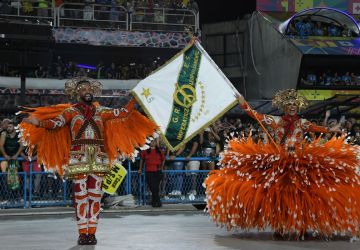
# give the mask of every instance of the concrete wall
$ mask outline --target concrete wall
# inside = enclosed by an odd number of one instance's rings
[[[202,43],[204,47],[210,55],[234,85],[248,100],[271,99],[277,90],[291,88],[296,88],[298,76],[302,55],[300,51],[285,37],[274,28],[272,23],[259,13],[255,11],[252,16],[240,20],[208,24],[203,25],[202,30]],[[225,65],[221,65],[224,55],[220,56],[224,51],[224,41],[221,36],[237,32],[239,38],[233,43],[241,61],[240,65],[230,67]],[[259,75],[255,72],[254,63],[259,73]],[[251,55],[251,48],[253,53],[254,64]],[[252,23],[252,32],[250,32],[251,21]]]
[[[246,34],[247,24],[247,19],[243,20],[239,20],[215,23],[205,24],[202,27],[202,44],[203,46],[212,58],[218,65],[233,84],[239,90],[243,89],[244,83],[244,77],[246,77],[246,74],[244,66],[244,46]],[[224,61],[234,60],[235,58],[240,62],[236,65],[224,65]],[[223,36],[234,36],[234,39],[231,41],[225,41]],[[225,56],[224,53],[226,47],[227,52],[234,53],[231,59],[231,56]]]
[[[246,99],[271,99],[276,91],[283,89],[296,88],[302,54],[287,38],[277,31],[267,19],[258,12],[254,12],[252,16],[248,21],[248,28],[246,33],[245,56],[245,64],[247,73],[246,90]],[[251,53],[251,49],[252,49],[254,61],[252,60]],[[260,76],[256,71],[254,65],[260,74]],[[250,29],[252,24],[252,31]]]

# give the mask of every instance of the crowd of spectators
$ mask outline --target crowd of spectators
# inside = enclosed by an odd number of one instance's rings
[[[319,36],[340,37],[353,37],[357,35],[345,24],[341,25],[334,22],[330,22],[312,21],[311,17],[307,16],[308,17],[298,18],[292,21],[289,25],[289,27],[286,32],[288,36],[289,35],[302,37],[313,36]]]
[[[159,57],[154,58],[150,63],[137,63],[133,62],[127,63],[120,63],[112,62],[106,65],[102,60],[95,66],[79,64],[76,62],[71,61],[65,62],[59,55],[50,66],[40,65],[36,65],[31,69],[29,68],[26,73],[26,77],[37,78],[67,79],[79,76],[86,76],[98,79],[119,79],[123,80],[132,79],[143,79],[162,64],[163,60]],[[20,69],[17,67],[13,67],[7,63],[0,65],[0,76],[20,77]]]
[[[51,6],[53,1],[47,0],[4,0],[0,2],[0,14],[17,15],[17,14],[29,16],[35,15],[41,17],[51,17],[53,7],[58,8],[64,5],[65,7],[60,13],[60,15],[69,18],[89,20],[95,19],[102,20],[110,20],[115,21],[119,19],[119,15],[121,12],[134,13],[134,10],[138,12],[136,16],[145,16],[149,13],[155,14],[159,19],[162,13],[154,13],[153,10],[162,8],[167,9],[188,9],[198,13],[198,6],[195,0],[190,0],[186,1],[180,0],[99,0],[71,1],[57,0],[53,2],[55,6]],[[155,15],[151,15],[153,19]],[[147,13],[143,11],[147,10]]]
[[[24,201],[24,186],[26,186],[26,192],[29,192],[30,181],[29,175],[31,170],[34,173],[32,186],[33,191],[32,195],[36,197],[40,196],[52,199],[62,194],[62,189],[63,185],[61,180],[54,174],[40,174],[44,171],[44,167],[37,163],[37,158],[36,153],[30,157],[27,153],[26,148],[19,142],[15,119],[4,118],[1,123],[0,130],[0,164],[1,168],[0,177],[0,205],[19,205]],[[26,174],[28,178],[24,178]],[[25,195],[30,195],[26,193]]]
[[[360,74],[359,72],[341,71],[323,70],[325,71],[320,71],[316,72],[314,71],[304,72],[301,77],[301,84],[305,85],[316,86],[360,86]]]
[[[0,15],[5,15],[9,18],[14,15],[17,21],[22,21],[28,24],[39,24],[63,27],[81,27],[102,29],[123,30],[130,30],[137,31],[141,30],[162,31],[179,32],[190,31],[199,34],[200,31],[196,28],[197,20],[196,16],[199,10],[196,0],[100,0],[68,1],[58,0],[54,1],[46,0],[4,0],[0,2]],[[23,17],[22,19],[17,17]]]
[[[124,30],[140,30],[163,31],[179,32],[190,31],[199,34],[198,28],[195,28],[197,21],[196,16],[199,10],[196,0],[100,0],[68,1],[58,0],[54,1],[46,0],[4,0],[0,2],[0,15],[7,15],[7,19],[15,15],[17,20],[26,23],[42,24],[47,25],[63,27],[79,27]],[[17,16],[24,17],[20,20]]]
[[[269,138],[260,126],[253,120],[245,115],[243,119],[228,117],[225,116],[201,132],[177,151],[171,152],[166,149],[166,145],[161,140],[158,146],[169,159],[165,162],[164,170],[192,170],[189,172],[175,172],[171,174],[167,173],[162,179],[161,184],[160,195],[165,198],[189,195],[189,197],[199,195],[203,195],[204,190],[200,187],[205,175],[196,170],[210,170],[218,168],[217,161],[220,152],[224,149],[228,137],[234,136],[246,138],[251,136],[254,141],[268,142]],[[19,174],[23,173],[29,175],[30,171],[30,166],[32,166],[33,178],[33,198],[45,199],[63,195],[62,191],[63,183],[58,179],[54,178],[54,174],[40,174],[44,171],[43,167],[37,164],[35,154],[31,158],[25,153],[27,152],[20,143],[14,144],[13,138],[17,138],[17,133],[13,128],[17,125],[11,120],[6,118],[2,120],[0,131],[1,136],[0,151],[2,159],[1,165],[0,184],[0,205],[6,203],[13,202],[20,202],[23,195],[23,185],[29,186],[29,183],[23,183],[23,178],[19,178]],[[332,127],[340,123],[342,131],[348,134],[348,143],[360,145],[360,123],[355,118],[341,119],[330,118],[330,111],[327,111],[324,119],[311,120],[312,123],[319,125],[325,125]],[[319,135],[310,133],[305,135],[308,140],[313,140],[318,136],[322,136],[322,141],[328,140],[334,135],[330,133]],[[186,161],[177,161],[175,157],[184,157]],[[207,157],[207,160],[198,160],[193,157]],[[22,161],[12,164],[18,157],[22,157]],[[8,178],[11,174],[16,177],[12,179]],[[273,131],[269,130],[269,134],[273,135]],[[16,171],[10,168],[10,166],[15,167]],[[11,148],[11,152],[7,151]]]

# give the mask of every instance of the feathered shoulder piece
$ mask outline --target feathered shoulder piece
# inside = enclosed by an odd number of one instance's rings
[[[57,171],[61,175],[63,175],[63,171],[62,166],[66,165],[69,160],[71,141],[71,137],[69,127],[66,126],[52,130],[48,130],[44,128],[39,127],[23,122],[21,122],[18,127],[20,133],[20,137],[23,144],[28,147],[30,156],[36,147],[38,163],[43,164],[48,169]],[[61,114],[66,109],[70,108],[72,104],[60,104],[51,106],[34,108],[27,108],[19,114],[28,114],[41,121],[54,118]]]
[[[119,118],[108,120],[104,123],[104,133],[105,145],[110,161],[114,161],[118,156],[122,161],[126,158],[133,160],[138,154],[139,150],[143,150],[149,148],[148,144],[153,138],[157,136],[156,130],[159,129],[157,125],[134,108],[135,100],[133,99],[126,106],[127,113],[124,116],[120,115]]]

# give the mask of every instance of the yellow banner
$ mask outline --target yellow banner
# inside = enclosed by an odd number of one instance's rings
[[[330,98],[334,96],[335,95],[335,91],[331,90],[299,90],[300,93],[308,100],[325,100]]]
[[[124,179],[127,173],[127,170],[120,164],[117,163],[113,165],[111,170],[109,174],[106,175],[103,181],[102,188],[102,190],[106,193],[110,194],[114,194],[117,190],[120,185]]]
[[[335,96],[336,95],[360,95],[360,90],[299,90],[299,93],[303,95],[307,100],[318,100],[316,101],[326,100]]]

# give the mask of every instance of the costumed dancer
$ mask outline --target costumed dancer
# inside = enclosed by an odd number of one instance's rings
[[[22,112],[31,114],[19,124],[22,141],[28,146],[30,151],[36,148],[38,157],[38,162],[42,164],[48,169],[53,169],[61,175],[74,180],[74,198],[79,235],[78,240],[78,245],[94,245],[98,242],[95,236],[99,217],[101,197],[103,193],[101,189],[103,177],[109,172],[112,164],[118,159],[133,158],[137,153],[136,148],[146,148],[147,137],[152,137],[158,127],[134,109],[134,100],[130,101],[125,108],[115,109],[104,107],[93,101],[93,97],[101,94],[102,85],[99,81],[89,78],[79,77],[66,81],[65,86],[65,94],[72,98],[76,98],[78,102],[72,105],[68,104],[62,104],[46,107],[36,108]]]
[[[357,157],[357,148],[346,143],[344,137],[333,138],[324,143],[320,138],[310,142],[304,138],[304,132],[315,132],[319,133],[334,132],[339,132],[339,126],[331,129],[315,125],[297,115],[300,108],[306,108],[307,100],[294,90],[287,90],[276,93],[272,103],[283,110],[285,114],[280,117],[260,114],[251,109],[242,96],[238,96],[240,106],[252,117],[258,121],[266,132],[265,126],[271,127],[275,134],[269,143],[255,142],[250,138],[234,138],[229,141],[226,150],[222,152],[220,162],[223,168],[211,172],[205,181],[208,212],[215,223],[222,226],[226,226],[228,230],[235,228],[264,230],[269,227],[280,236],[288,235],[297,239],[305,235],[308,231],[326,238],[338,233],[354,236],[359,236],[360,210],[360,200],[359,161]]]

